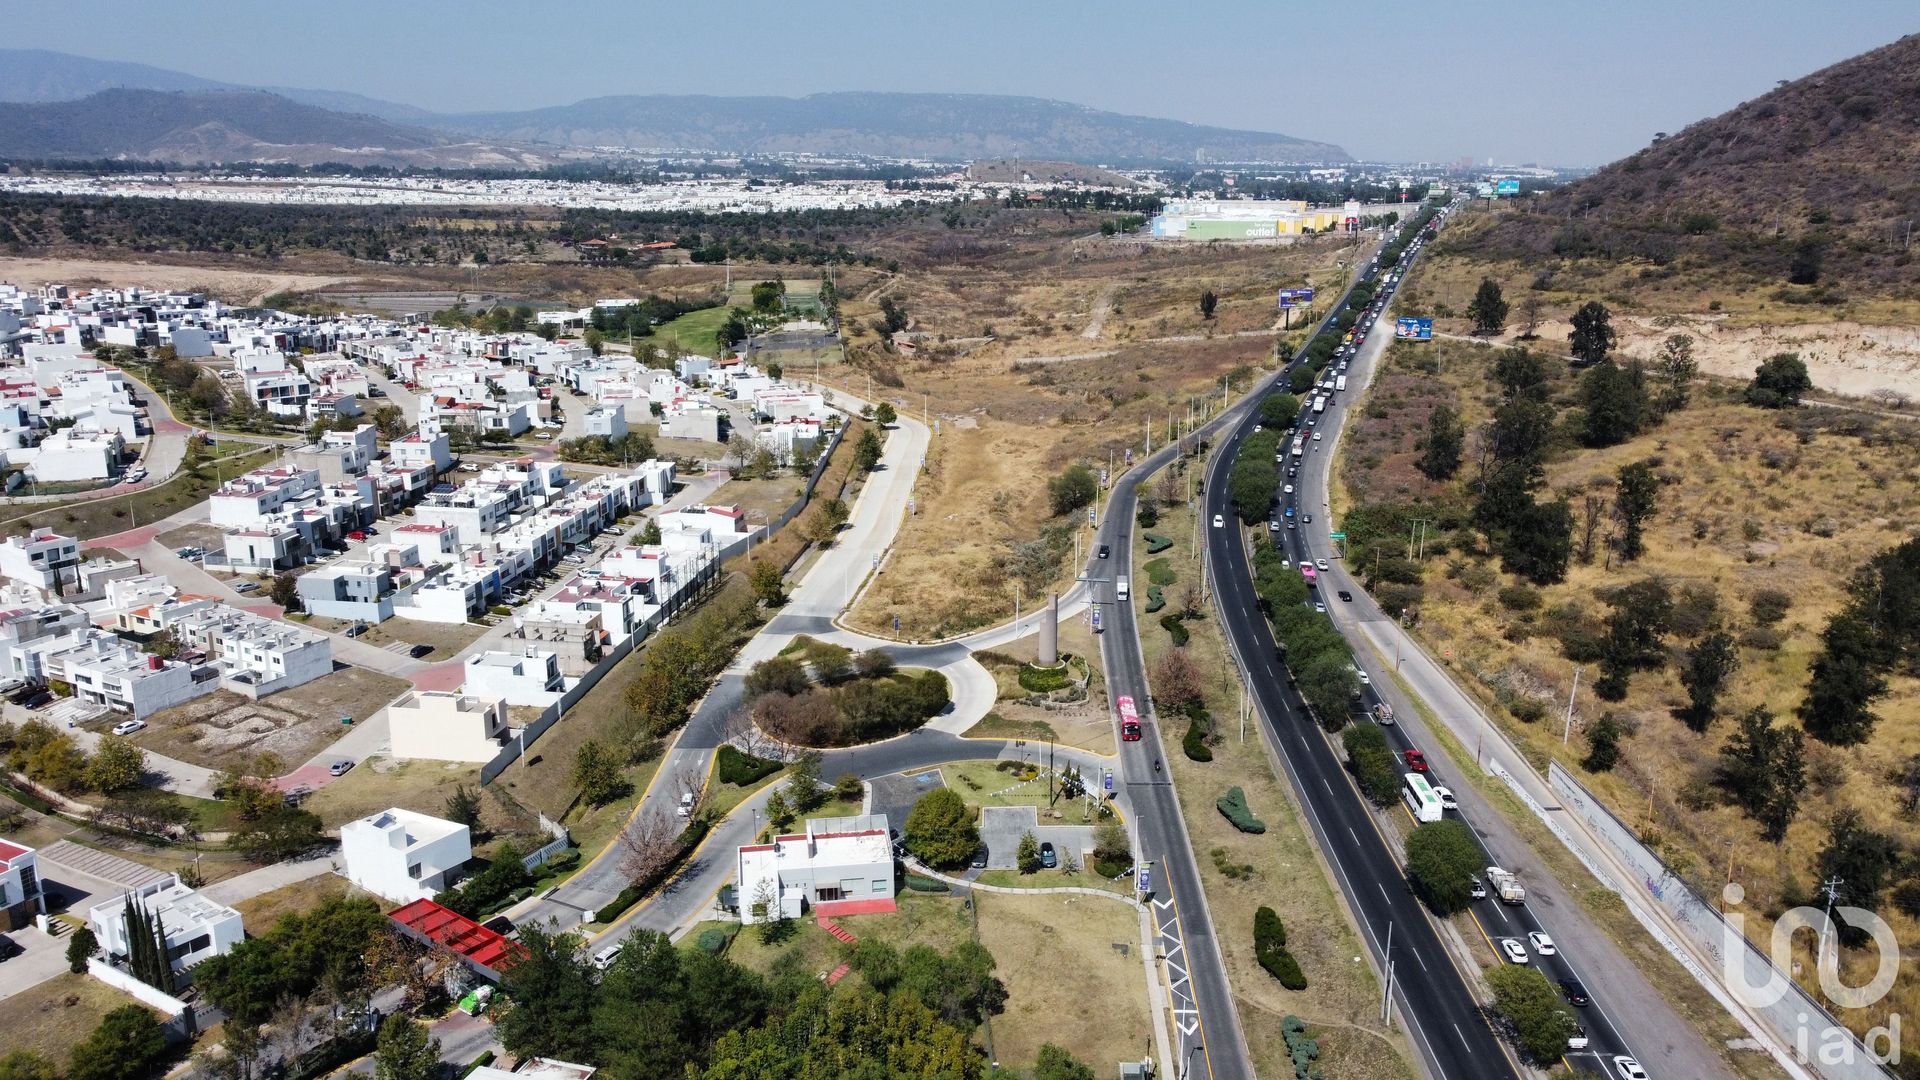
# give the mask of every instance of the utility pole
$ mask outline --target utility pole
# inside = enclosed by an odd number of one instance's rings
[[[1575,671],[1567,705],[1563,730],[1563,747],[1567,746],[1570,736],[1570,729],[1577,690],[1582,668],[1577,666]]]
[[[1382,1010],[1382,1023],[1388,1022],[1391,1005],[1391,994],[1395,979],[1395,970],[1391,952],[1394,924],[1389,921],[1389,931],[1385,955],[1388,961],[1388,978],[1383,987]]]
[[[1820,953],[1816,960],[1816,971],[1825,963],[1829,941],[1833,935],[1832,909],[1836,901],[1838,892],[1845,884],[1844,880],[1835,875],[1823,882],[1822,887],[1827,899],[1825,918],[1825,925],[1822,932]]]

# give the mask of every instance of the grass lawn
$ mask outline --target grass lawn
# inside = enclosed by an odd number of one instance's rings
[[[971,938],[972,921],[961,900],[943,895],[927,895],[902,891],[897,898],[897,912],[855,916],[836,921],[859,940],[882,940],[902,950],[916,944],[926,944],[944,952]],[[743,966],[764,973],[793,970],[815,975],[826,973],[844,960],[845,947],[810,918],[795,921],[794,931],[788,939],[771,945],[763,942],[757,927],[742,928],[729,947],[726,956]],[[702,925],[684,940],[695,940]]]
[[[60,1068],[65,1065],[72,1047],[89,1035],[109,1011],[128,1004],[139,1004],[133,997],[85,975],[65,972],[30,989],[0,1000],[0,1032],[4,1032],[4,1050],[30,1050],[46,1056]]]
[[[353,887],[345,878],[333,873],[326,873],[241,901],[232,906],[242,914],[245,923],[257,934],[269,929],[284,915],[309,911],[327,900],[346,896]]]
[[[1049,806],[1048,785],[1043,773],[1034,779],[1023,782],[1016,774],[997,770],[992,762],[973,761],[943,764],[940,769],[945,786],[959,794],[969,806],[1033,806],[1045,809]],[[1096,820],[1085,812],[1086,800],[1071,800],[1058,796],[1052,803],[1053,808],[1062,814],[1061,820],[1042,819],[1047,824],[1091,824]],[[1045,765],[1045,747],[1029,743],[1028,750],[1035,762]],[[1098,787],[1098,776],[1086,778],[1090,786]]]
[[[1138,913],[1130,906],[1089,897],[1054,895],[1023,897],[974,892],[979,909],[979,941],[995,956],[997,973],[1010,993],[1004,1013],[991,1019],[994,1058],[1012,1068],[1026,1067],[1036,1060],[1042,1043],[1060,1045],[1104,1075],[1115,1061],[1151,1056],[1152,1033]]]
[[[1380,990],[1371,966],[1352,962],[1365,952],[1306,830],[1287,785],[1278,777],[1260,725],[1249,723],[1244,744],[1236,727],[1219,731],[1212,762],[1192,762],[1182,750],[1185,721],[1157,724],[1164,760],[1172,772],[1256,1071],[1261,1075],[1282,1075],[1291,1070],[1279,1024],[1289,1012],[1342,1036],[1324,1044],[1322,1063],[1329,1075],[1398,1079],[1415,1075],[1401,1034],[1381,1030],[1376,1009]],[[1238,693],[1235,672],[1216,623],[1211,617],[1187,621],[1192,636],[1186,649],[1203,674],[1208,707],[1223,724],[1231,720]],[[1263,905],[1274,908],[1286,927],[1291,948],[1310,983],[1304,992],[1287,991],[1254,959],[1251,931],[1255,909]],[[1229,787],[1241,786],[1255,814],[1268,824],[1266,834],[1241,834],[1216,810],[1215,799]],[[1192,527],[1191,512],[1179,508],[1162,514],[1156,533],[1184,537]],[[1178,576],[1197,581],[1201,566],[1178,544],[1163,555]],[[1159,656],[1173,647],[1167,634],[1142,632],[1142,645],[1151,673]],[[1136,555],[1144,558],[1144,545],[1136,543]]]
[[[304,803],[305,808],[320,816],[327,828],[336,829],[342,824],[390,808],[397,807],[435,816],[444,816],[446,799],[460,783],[477,788],[480,765],[468,763],[394,759],[375,755],[346,774],[317,789]]]
[[[977,879],[981,884],[1016,889],[1041,889],[1065,887],[1095,889],[1119,895],[1129,895],[1133,880],[1129,877],[1116,881],[1102,877],[1083,866],[1077,873],[1069,874],[1057,869],[1043,869],[1031,874],[1023,874],[1016,870],[996,869],[983,870]]]
[[[0,537],[30,534],[35,528],[50,528],[82,540],[121,532],[163,518],[206,499],[218,483],[215,469],[206,468],[197,472],[183,471],[169,481],[120,496],[105,498],[79,498],[65,503],[33,504],[20,516],[0,522]],[[228,477],[265,464],[283,452],[279,446],[257,448],[232,459],[218,471]]]
[[[723,306],[698,310],[678,317],[656,327],[652,340],[661,344],[663,348],[671,348],[666,344],[669,340],[677,341],[681,352],[709,356],[717,355],[716,333],[727,320],[730,310],[729,306]]]

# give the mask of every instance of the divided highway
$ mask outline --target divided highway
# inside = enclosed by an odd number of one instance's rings
[[[1209,531],[1209,571],[1223,623],[1248,680],[1260,717],[1274,739],[1295,790],[1374,951],[1393,965],[1397,992],[1414,1039],[1437,1076],[1468,1078],[1519,1075],[1520,1067],[1482,1018],[1469,974],[1457,968],[1437,926],[1407,887],[1398,838],[1385,830],[1344,769],[1340,756],[1301,703],[1278,656],[1271,629],[1259,609],[1246,547],[1228,495],[1227,473],[1256,420],[1250,415],[1242,419],[1208,463],[1206,514],[1222,523]],[[1334,558],[1325,495],[1329,463],[1348,404],[1329,389],[1326,411],[1303,415],[1301,431],[1309,433],[1305,457],[1286,459],[1299,473],[1285,478],[1274,512],[1273,534],[1294,565]],[[1530,962],[1555,982],[1580,980],[1559,938],[1549,954],[1541,954],[1529,935],[1549,933],[1532,908],[1480,900],[1471,913],[1481,941],[1467,940],[1469,947],[1486,947],[1500,963],[1504,940],[1517,942]],[[1623,1076],[1616,1058],[1632,1053],[1604,1004],[1588,989],[1594,1003],[1572,1008],[1589,1041],[1568,1055],[1570,1063]],[[1356,346],[1337,359],[1353,382],[1361,385],[1386,344],[1384,328],[1367,337],[1384,311],[1392,286],[1386,285],[1355,328]],[[1372,684],[1364,685],[1353,722],[1370,723],[1379,695]],[[1382,729],[1401,760],[1414,747],[1402,727],[1386,724]],[[1413,245],[1398,266],[1367,270],[1363,277],[1401,271],[1419,255],[1419,245]],[[1316,598],[1330,607],[1342,606],[1331,582],[1323,581]],[[1490,852],[1485,864],[1501,864]],[[1427,748],[1429,761],[1443,757]]]

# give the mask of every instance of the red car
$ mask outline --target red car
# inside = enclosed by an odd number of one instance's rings
[[[1422,751],[1415,749],[1410,749],[1405,752],[1405,761],[1407,766],[1412,772],[1425,773],[1429,771],[1428,765]]]
[[[364,532],[355,530],[347,533],[347,538],[354,541],[363,541],[367,538]]]
[[[1129,742],[1142,740],[1141,724],[1136,721],[1126,721],[1121,724],[1121,740]]]

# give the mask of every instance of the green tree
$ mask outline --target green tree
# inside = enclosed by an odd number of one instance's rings
[[[754,664],[745,677],[744,688],[749,695],[756,697],[769,693],[781,693],[791,697],[808,689],[811,683],[804,664],[798,658],[789,656],[775,656]]]
[[[1878,720],[1871,704],[1888,691],[1888,684],[1879,672],[1883,643],[1875,627],[1848,609],[1832,617],[1822,634],[1822,650],[1812,662],[1807,694],[1797,714],[1808,734],[1829,744],[1843,746],[1858,745],[1868,740]]]
[[[1796,353],[1780,353],[1760,364],[1746,391],[1746,398],[1749,403],[1764,408],[1778,409],[1797,406],[1805,393],[1812,390],[1813,386],[1805,364]]]
[[[583,342],[593,356],[597,357],[602,355],[605,343],[605,335],[599,330],[590,328],[583,334]]]
[[[751,289],[751,296],[753,308],[757,313],[772,314],[780,312],[782,308],[782,301],[785,291],[784,281],[775,280],[756,283]]]
[[[1654,405],[1661,414],[1671,413],[1685,408],[1689,402],[1692,384],[1698,373],[1698,362],[1693,358],[1694,338],[1685,334],[1674,334],[1666,338],[1654,363],[1654,370],[1661,386],[1654,398]]]
[[[1493,1010],[1508,1022],[1520,1046],[1531,1061],[1546,1067],[1560,1062],[1577,1025],[1571,1013],[1563,1006],[1560,996],[1544,974],[1534,968],[1516,965],[1503,965],[1485,973],[1486,980],[1494,995]]]
[[[863,472],[870,473],[878,469],[883,449],[881,439],[872,428],[866,428],[855,444],[855,464]]]
[[[1501,387],[1504,402],[1522,397],[1540,401],[1547,397],[1549,373],[1546,359],[1523,347],[1515,347],[1503,351],[1495,360],[1493,372],[1494,379]]]
[[[1616,333],[1612,327],[1608,310],[1599,301],[1589,301],[1574,313],[1571,319],[1572,330],[1569,335],[1570,351],[1575,357],[1588,364],[1597,364],[1606,359],[1616,343]]]
[[[1642,461],[1623,466],[1618,472],[1614,510],[1622,525],[1618,548],[1622,561],[1632,561],[1644,554],[1644,526],[1657,509],[1658,494],[1663,482],[1649,461]]]
[[[1477,335],[1496,335],[1504,329],[1510,305],[1504,300],[1500,286],[1490,278],[1483,278],[1467,310],[1467,314],[1473,321],[1473,332]]]
[[[1679,677],[1688,694],[1689,704],[1677,713],[1691,730],[1704,733],[1713,721],[1716,704],[1727,680],[1738,667],[1739,659],[1733,636],[1720,629],[1702,638],[1687,650]]]
[[[1801,730],[1774,726],[1771,713],[1763,706],[1757,706],[1739,718],[1735,729],[1720,751],[1719,780],[1726,792],[1761,825],[1763,838],[1776,843],[1783,839],[1798,808],[1798,796],[1804,785],[1804,739]]]
[[[110,795],[137,786],[144,771],[144,756],[140,749],[123,737],[109,736],[102,739],[88,761],[86,773],[88,786],[97,792]]]
[[[779,566],[769,559],[762,559],[754,563],[749,575],[749,583],[759,601],[769,607],[776,607],[786,602],[787,597],[784,587],[784,575]]]
[[[438,1080],[441,1071],[440,1060],[441,1044],[438,1039],[430,1037],[427,1028],[404,1013],[395,1013],[384,1020],[379,1029],[374,1057],[376,1080]]]
[[[1312,657],[1298,666],[1295,674],[1301,695],[1314,711],[1319,722],[1327,731],[1337,731],[1348,722],[1354,692],[1358,689],[1357,677],[1344,651],[1328,650]]]
[[[144,1005],[128,1004],[109,1011],[91,1034],[72,1049],[68,1071],[68,1080],[150,1080],[168,1053],[164,1036],[154,1015]]]
[[[382,437],[391,441],[402,438],[408,433],[409,428],[403,412],[397,405],[387,404],[375,409],[370,419]]]
[[[1630,439],[1642,429],[1647,412],[1645,390],[1633,373],[1610,360],[1603,360],[1594,364],[1581,381],[1580,393],[1585,415],[1581,435],[1582,443],[1591,447],[1613,446]]]
[[[1070,1052],[1051,1043],[1046,1043],[1040,1048],[1033,1072],[1033,1080],[1095,1080],[1096,1074],[1091,1067],[1075,1058]],[[1104,231],[1111,230],[1111,222],[1103,222]]]
[[[909,852],[926,864],[937,867],[956,865],[968,859],[980,845],[979,833],[965,803],[957,793],[943,787],[921,796],[908,815],[905,831],[905,844]]]
[[[231,400],[220,380],[210,372],[202,372],[192,385],[188,394],[189,401],[203,414],[216,419],[226,415],[230,410]]]
[[[663,538],[662,531],[657,519],[649,517],[646,521],[638,537],[637,542],[642,545],[661,545]]]
[[[255,860],[266,861],[279,861],[310,852],[326,843],[321,820],[311,811],[283,804],[270,808],[256,820],[241,826],[230,834],[229,844]]]
[[[616,756],[597,741],[589,738],[576,751],[572,782],[580,789],[582,798],[591,806],[603,805],[619,795],[625,786]]]
[[[66,957],[70,971],[76,974],[85,973],[88,960],[100,952],[97,939],[90,928],[83,926],[72,933],[66,952]]]
[[[445,801],[444,810],[447,819],[468,827],[470,831],[478,832],[480,825],[482,807],[479,792],[463,783],[458,785]]]
[[[1229,471],[1228,490],[1238,519],[1244,523],[1251,524],[1265,519],[1271,509],[1279,481],[1277,467],[1273,460],[1274,448],[1271,442],[1256,436],[1260,441],[1249,440],[1249,445],[1243,446]]]
[[[1408,874],[1416,890],[1434,913],[1445,916],[1464,909],[1471,903],[1471,879],[1479,872],[1481,852],[1467,826],[1458,820],[1449,819],[1418,825],[1405,841],[1405,849]]]
[[[572,933],[555,933],[539,922],[530,922],[518,930],[523,956],[503,972],[499,988],[509,1004],[495,1016],[495,1030],[505,1050],[519,1057],[542,1056],[578,1061],[587,1059],[593,1050],[591,1017],[595,995],[590,971],[580,957],[581,939]]]
[[[790,763],[787,787],[789,801],[799,815],[809,813],[823,805],[830,796],[829,792],[823,788],[821,772],[823,756],[819,751],[810,749],[799,752]]]
[[[898,418],[897,409],[889,402],[881,401],[874,410],[874,421],[883,427],[895,424]]]
[[[1456,411],[1443,403],[1430,412],[1427,433],[1420,443],[1421,453],[1416,465],[1420,472],[1431,480],[1438,482],[1449,480],[1456,474],[1461,464],[1464,445],[1464,432]]]
[[[1568,499],[1560,498],[1550,502],[1525,501],[1498,539],[1503,569],[1521,576],[1536,585],[1547,585],[1563,580],[1571,557],[1574,516]]]
[[[1300,399],[1288,393],[1275,393],[1263,398],[1260,403],[1260,412],[1262,424],[1266,427],[1277,430],[1289,428],[1298,416],[1301,406]]]
[[[1204,319],[1210,320],[1214,318],[1218,303],[1218,297],[1210,288],[1200,293],[1199,302],[1199,309]]]
[[[1033,874],[1042,868],[1039,843],[1033,832],[1028,831],[1023,833],[1018,843],[1016,851],[1016,864],[1020,874]]]
[[[1835,897],[1837,903],[1874,911],[1880,909],[1885,889],[1890,885],[1903,860],[1903,847],[1895,837],[1868,827],[1860,811],[1852,807],[1842,807],[1828,821],[1828,840],[1816,859],[1817,871],[1822,880],[1837,879],[1841,882]],[[1851,946],[1864,945],[1869,937],[1867,930],[1836,917],[1837,932],[1842,943]]]
[[[1098,479],[1090,466],[1083,462],[1076,462],[1047,483],[1052,513],[1056,516],[1072,513],[1089,505],[1096,499],[1099,490]]]
[[[0,1056],[0,1080],[60,1080],[59,1070],[53,1062],[35,1051],[23,1049],[15,1049]]]
[[[270,583],[269,596],[270,600],[287,612],[299,612],[303,607],[299,597],[296,577],[290,573],[282,572],[274,577]]]
[[[1620,753],[1619,743],[1624,734],[1622,727],[1612,712],[1604,712],[1595,722],[1587,727],[1585,733],[1588,744],[1588,752],[1582,764],[1591,772],[1610,772],[1618,762]]]

